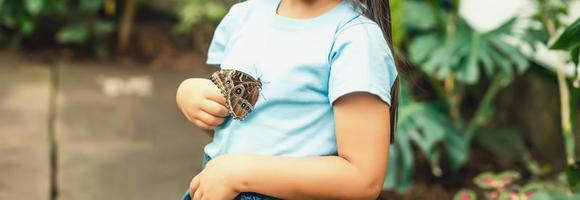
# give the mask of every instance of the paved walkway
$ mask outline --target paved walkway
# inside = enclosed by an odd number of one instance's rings
[[[178,199],[186,188],[191,177],[200,170],[203,145],[208,142],[209,138],[189,124],[175,106],[175,91],[180,81],[193,76],[200,77],[209,75],[208,67],[189,74],[165,70],[150,70],[136,67],[114,66],[103,66],[75,63],[47,64],[21,63],[8,63],[0,60],[0,199],[21,200],[141,200]]]

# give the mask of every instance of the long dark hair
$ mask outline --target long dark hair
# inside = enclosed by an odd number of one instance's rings
[[[365,6],[360,8],[365,16],[374,21],[379,26],[383,33],[384,37],[388,44],[395,59],[398,57],[395,54],[395,49],[393,48],[392,31],[391,21],[390,2],[389,0],[357,0]],[[399,77],[397,76],[391,89],[390,121],[391,131],[391,144],[393,141],[396,128],[398,115],[399,97]],[[398,63],[396,59],[394,63]]]

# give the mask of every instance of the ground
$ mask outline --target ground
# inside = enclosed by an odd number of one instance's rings
[[[0,148],[0,199],[23,200],[64,200],[119,199],[128,200],[179,199],[187,187],[191,177],[201,170],[202,148],[210,138],[187,122],[175,105],[175,91],[180,82],[189,77],[201,77],[209,75],[209,67],[184,73],[172,70],[99,64],[56,62],[45,64],[20,60],[15,64],[0,58]]]

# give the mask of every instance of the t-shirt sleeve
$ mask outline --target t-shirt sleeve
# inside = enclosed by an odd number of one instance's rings
[[[220,22],[214,32],[214,34],[208,50],[206,63],[210,65],[215,65],[219,66],[223,61],[224,58],[227,51],[227,45],[232,35],[239,23],[237,22],[241,16],[240,5],[241,3],[234,5],[228,12]]]
[[[387,43],[379,26],[374,23],[368,22],[352,25],[344,28],[337,33],[330,57],[329,98],[330,102],[332,103],[344,95],[355,92],[367,92],[375,95],[388,104],[391,105],[391,88],[398,74],[396,68],[392,53]]]

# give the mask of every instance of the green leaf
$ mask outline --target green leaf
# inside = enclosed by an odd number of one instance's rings
[[[421,63],[423,62],[430,57],[433,52],[433,50],[440,46],[442,42],[441,43],[442,39],[438,34],[426,34],[428,35],[424,35],[417,38],[412,41],[409,47],[409,52],[411,60],[416,63]]]
[[[67,1],[59,0],[57,1],[51,1],[51,2],[46,4],[43,6],[43,10],[42,12],[49,15],[65,15],[71,12],[68,7],[67,4],[68,3]]]
[[[412,173],[414,169],[414,161],[413,150],[410,142],[404,142],[399,144],[399,148],[400,147],[403,164],[401,177],[399,181],[399,186],[397,190],[398,192],[403,193],[409,191],[411,183]],[[405,135],[401,135],[398,137],[406,137]]]
[[[104,2],[103,0],[81,0],[80,5],[80,9],[85,12],[92,13],[92,12],[96,12],[103,6]]]
[[[570,50],[577,48],[580,48],[580,18],[579,18],[575,20],[575,22],[565,29],[565,30],[558,38],[550,47],[551,49]]]
[[[580,64],[579,63],[580,51],[580,47],[576,48],[571,51],[571,56],[572,62],[576,65]]]
[[[400,95],[400,113],[397,134],[390,156],[388,174],[383,187],[390,189],[395,189],[399,192],[403,192],[408,191],[411,183],[415,160],[413,148],[413,143],[417,146],[422,154],[428,159],[434,175],[440,175],[439,161],[442,153],[440,148],[436,148],[445,141],[444,146],[448,153],[454,169],[458,169],[466,160],[469,153],[468,143],[464,136],[455,129],[447,120],[447,116],[441,104],[433,103],[418,102],[414,101],[405,84],[401,84]]]
[[[477,68],[473,68],[469,69],[463,68],[465,61],[470,54],[472,39],[473,30],[467,24],[461,24],[455,34],[446,36],[445,41],[434,49],[424,62],[419,63],[421,68],[424,72],[441,80],[445,79],[452,72],[460,81],[474,79],[473,77],[478,77],[479,72]],[[469,71],[462,71],[464,70],[471,70]]]
[[[441,68],[451,68],[457,65],[463,56],[459,51],[462,45],[460,39],[455,38],[450,38],[445,42],[444,42],[442,47],[435,49],[431,56],[424,62],[421,66],[424,72],[431,74],[435,72]],[[441,79],[446,77],[437,77]]]
[[[89,33],[88,28],[85,24],[72,24],[74,25],[67,26],[63,28],[57,33],[56,38],[57,36],[57,41],[60,43],[66,44],[73,43],[77,44],[85,42],[89,37]]]
[[[406,0],[391,0],[390,3],[392,21],[391,19],[392,25],[392,33],[393,33],[392,37],[394,46],[401,48],[402,43],[405,39],[407,37],[405,25],[405,19],[406,13],[403,8],[404,8],[406,4]]]
[[[223,5],[213,1],[209,1],[205,6],[205,10],[206,14],[210,20],[218,20],[222,18],[227,12],[227,10]]]
[[[449,128],[447,133],[445,136],[445,151],[451,165],[451,168],[456,171],[467,162],[470,153],[469,142],[463,133],[453,129],[454,128]]]
[[[485,172],[480,174],[473,179],[473,181],[479,188],[488,190],[489,189],[494,189],[495,187],[496,182],[497,178],[496,175],[491,172]]]
[[[540,191],[535,193],[531,196],[530,200],[550,200],[555,199],[550,195],[551,194],[545,191]]]
[[[442,80],[449,76],[452,72],[452,67],[450,66],[442,66],[444,67],[439,67],[434,76],[439,79]]]
[[[96,23],[95,24],[93,30],[94,33],[97,37],[109,34],[113,31],[115,27],[113,22],[109,21],[101,20]]]
[[[575,188],[580,187],[580,162],[577,162],[573,164],[568,166],[566,169],[566,176],[569,184],[571,188]]]
[[[427,30],[435,27],[436,23],[436,18],[431,8],[428,4],[424,2],[412,1],[407,1],[405,7],[405,23],[409,28],[421,30]]]
[[[390,153],[389,158],[387,172],[383,185],[383,189],[392,189],[396,187],[397,185],[399,173],[401,166],[400,157],[398,152],[398,148],[396,146],[392,146],[390,149]]]
[[[33,33],[36,27],[36,21],[27,17],[22,17],[20,23],[20,31],[25,35],[29,35]]]
[[[521,188],[519,192],[520,199],[529,199],[539,191],[545,188],[542,184],[536,183],[530,183]]]
[[[400,112],[397,135],[391,153],[388,176],[384,186],[390,189],[396,189],[397,192],[404,192],[408,191],[411,183],[415,162],[414,151],[412,147],[413,143],[417,145],[421,151],[430,162],[435,170],[440,168],[437,165],[440,156],[438,150],[435,146],[443,141],[443,136],[447,133],[445,123],[440,122],[441,118],[446,118],[440,112],[435,104],[430,104],[415,102],[404,84],[401,84],[400,94],[401,96]],[[394,169],[390,167],[394,165]]]
[[[471,44],[469,45],[471,48],[468,59],[466,64],[462,65],[459,69],[457,78],[463,82],[467,83],[468,84],[476,84],[479,79],[480,73],[478,65],[478,56],[480,55],[479,50],[480,52],[480,37],[478,33],[477,32],[473,32],[472,37]]]
[[[413,120],[415,124],[421,126],[414,130],[409,133],[409,136],[416,142],[418,146],[424,153],[428,155],[432,151],[433,151],[436,144],[442,141],[445,135],[446,130],[443,126],[443,124],[437,122],[436,119],[441,118],[437,113],[430,108],[430,105],[425,104],[421,104],[421,115],[416,115]]]
[[[480,42],[479,56],[480,60],[483,65],[483,68],[485,72],[488,77],[493,77],[495,69],[494,63],[493,62],[488,52],[491,49],[488,47],[489,43],[488,40],[483,37],[482,38]]]
[[[499,38],[497,39],[493,39],[491,40],[495,47],[498,49],[508,57],[510,58],[510,60],[514,62],[516,66],[516,68],[520,74],[524,72],[528,69],[529,63],[527,59],[519,52],[519,50],[507,44],[500,39]]]
[[[549,36],[547,32],[543,30],[541,30],[534,28],[528,28],[523,36],[523,40],[528,43],[528,46],[532,49],[532,53],[537,51],[537,45],[541,43],[541,44],[545,44],[549,40]]]
[[[511,171],[511,170],[509,171],[505,171],[499,174],[498,177],[499,178],[505,181],[506,181],[507,178],[510,184],[517,180],[521,178],[521,177],[520,173],[516,171]]]
[[[531,200],[575,200],[580,199],[580,193],[576,192],[558,191],[553,191],[545,189],[540,191],[536,192],[531,196]]]
[[[493,189],[501,191],[504,188],[512,183],[516,180],[520,178],[520,174],[518,172],[514,171],[506,171],[499,174],[495,174],[491,172],[485,172],[479,175],[473,179],[474,183],[479,187],[483,189]]]
[[[454,196],[453,200],[477,200],[477,197],[474,191],[467,189],[462,189]]]
[[[513,80],[513,71],[510,62],[496,51],[492,50],[488,51],[488,52],[493,59],[494,57],[495,62],[500,66],[498,66],[503,75],[503,81],[502,85],[506,85]]]
[[[32,15],[38,15],[42,8],[45,2],[44,1],[46,0],[24,0],[25,6],[28,12]]]
[[[514,193],[511,192],[513,191],[507,190],[501,190],[500,192],[499,190],[499,195],[497,199],[500,200],[512,200],[511,196],[514,195],[518,195]]]

